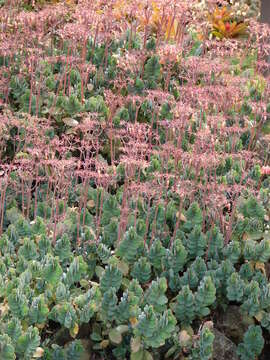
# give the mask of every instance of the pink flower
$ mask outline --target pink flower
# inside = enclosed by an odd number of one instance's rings
[[[270,166],[263,166],[261,169],[261,174],[264,175],[270,175]]]

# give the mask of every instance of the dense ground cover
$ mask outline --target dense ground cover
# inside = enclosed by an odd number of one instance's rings
[[[270,175],[269,158],[270,110],[269,64],[265,60],[268,50],[269,27],[257,23],[247,8],[241,8],[237,2],[229,9],[215,9],[213,2],[183,1],[91,1],[61,3],[1,1],[0,86],[0,358],[4,360],[41,358],[46,360],[91,359],[179,359],[200,360],[228,358],[246,360],[256,360],[265,349],[270,329],[270,294],[269,271],[270,247]],[[225,331],[224,316],[232,312],[243,329],[242,334]]]

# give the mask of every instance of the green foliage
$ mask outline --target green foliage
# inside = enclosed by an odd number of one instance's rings
[[[9,16],[3,32],[5,55],[0,57],[1,88],[0,101],[1,120],[0,133],[0,360],[33,359],[39,356],[45,360],[79,360],[85,356],[83,342],[69,340],[84,337],[91,340],[91,356],[100,358],[141,360],[180,358],[195,360],[207,360],[213,357],[213,334],[203,323],[232,305],[270,332],[270,289],[267,264],[270,259],[270,240],[268,232],[270,193],[264,134],[268,131],[270,110],[266,82],[258,71],[256,50],[248,57],[224,59],[225,67],[217,58],[219,71],[214,74],[209,63],[209,49],[187,23],[187,36],[182,43],[176,18],[170,30],[178,36],[163,36],[163,26],[158,26],[160,11],[153,25],[151,12],[156,5],[125,15],[126,6],[119,5],[124,14],[119,23],[113,19],[115,9],[105,6],[89,15],[88,35],[84,39],[74,31],[82,27],[80,13],[73,5],[48,7],[40,18],[37,3],[28,21],[22,24],[25,15],[16,17],[21,5],[16,1],[15,17]],[[240,359],[256,359],[264,345],[260,326],[252,326],[237,349]],[[175,52],[179,40],[185,48],[180,53]],[[138,17],[141,10],[147,18],[143,19],[144,27]],[[13,37],[18,40],[18,49],[7,45],[14,43]],[[184,331],[187,336],[186,342],[179,338]],[[66,338],[60,347],[59,335]],[[123,34],[124,23],[131,25]],[[5,4],[3,14],[11,8]],[[226,102],[228,92],[233,99]],[[92,14],[97,21],[92,23]]]
[[[196,225],[198,229],[202,224],[203,219],[202,214],[202,212],[198,204],[198,203],[195,202],[191,204],[186,214],[186,218],[187,220],[184,225],[183,227],[185,231],[190,232]]]
[[[106,118],[108,115],[108,109],[102,97],[102,96],[99,95],[95,97],[91,97],[86,101],[85,106],[85,110],[88,112],[97,113]]]
[[[74,308],[71,303],[66,302],[62,302],[62,303],[55,305],[52,309],[49,315],[49,317],[51,320],[59,322],[62,325],[68,329],[72,329],[75,325],[77,320],[76,313]]]
[[[40,344],[40,338],[39,333],[37,328],[30,326],[25,333],[22,334],[18,339],[16,346],[16,352],[21,359],[30,360],[35,352],[37,348]]]
[[[199,359],[204,360],[208,360],[212,358],[213,352],[213,346],[214,336],[212,332],[206,327],[204,327],[200,335],[199,342],[199,350],[196,355],[196,349],[195,352],[195,359],[198,353],[199,356]]]
[[[262,350],[264,345],[264,341],[261,328],[258,326],[251,325],[248,329],[244,336],[244,341],[238,345],[237,353],[241,360],[251,360],[256,358],[260,354]]]
[[[19,102],[19,100],[24,93],[25,93],[28,88],[28,85],[25,79],[15,75],[14,74],[11,78],[10,83],[10,95],[14,98],[15,102]]]
[[[199,279],[197,275],[190,266],[185,272],[182,277],[181,277],[179,281],[181,286],[187,285],[192,289],[196,289],[199,282]]]
[[[83,276],[85,276],[87,269],[87,265],[83,259],[82,255],[77,257],[75,257],[71,263],[67,272],[65,280],[69,285],[80,281],[81,280]]]
[[[155,270],[160,272],[162,268],[163,259],[164,259],[166,254],[166,250],[162,245],[161,241],[160,240],[156,240],[151,246],[149,251],[148,256],[152,266],[153,266]]]
[[[69,331],[70,336],[75,337],[82,325],[90,322],[99,326],[99,339],[96,345],[96,351],[109,341],[115,357],[128,356],[130,351],[128,344],[130,337],[139,339],[139,347],[131,351],[132,357],[151,356],[153,351],[164,346],[179,328],[191,326],[209,315],[212,307],[224,306],[231,302],[237,302],[244,313],[251,317],[257,316],[262,327],[269,328],[268,313],[270,305],[270,290],[264,273],[258,270],[269,258],[267,237],[260,240],[255,237],[241,243],[235,239],[225,246],[219,227],[213,227],[203,234],[201,227],[202,218],[196,204],[191,205],[181,228],[177,233],[169,249],[157,237],[150,247],[144,246],[144,236],[152,236],[152,228],[147,234],[145,222],[141,217],[145,214],[138,204],[138,216],[136,229],[129,224],[118,245],[118,233],[115,220],[119,218],[119,198],[113,200],[108,196],[104,201],[104,215],[102,228],[107,229],[113,224],[112,229],[116,230],[113,241],[101,235],[98,243],[86,244],[76,250],[71,240],[69,227],[57,237],[53,247],[51,237],[46,230],[47,222],[43,217],[30,224],[22,218],[18,219],[10,213],[10,224],[0,240],[0,288],[4,297],[3,310],[7,303],[2,334],[9,336],[3,340],[2,351],[10,351],[12,356],[19,353],[26,358],[40,340],[41,332],[51,323],[56,323]],[[211,358],[212,336],[206,333],[202,337],[203,329],[198,340],[191,341],[192,346],[186,349],[191,359]],[[75,358],[78,345],[78,355],[80,346],[75,341],[69,350],[58,347],[45,349],[45,353],[56,358],[66,359],[69,355]],[[150,212],[151,216],[156,213],[157,227],[164,223],[164,209],[154,207]],[[77,213],[67,209],[63,223],[70,220],[77,232]],[[16,241],[8,235],[14,222],[16,227],[23,226]],[[31,335],[27,333],[28,329],[37,329]],[[199,215],[195,222],[191,214],[195,214]],[[90,226],[94,228],[95,224],[91,217]],[[109,213],[114,213],[113,219],[109,220]],[[244,259],[245,263],[238,267],[239,262]],[[124,325],[125,332],[119,332]],[[135,219],[131,218],[131,225]],[[5,288],[4,281],[8,283]]]
[[[66,350],[66,360],[80,360],[82,355],[84,351],[84,349],[80,341],[78,340],[71,342],[68,346]]]
[[[150,280],[151,276],[151,266],[150,264],[145,257],[141,257],[137,262],[136,261],[134,265],[131,273],[132,277],[138,279],[138,280],[141,284],[145,284],[146,283]]]
[[[45,301],[44,296],[41,295],[33,299],[31,306],[29,309],[29,319],[31,324],[37,324],[42,325],[40,324],[45,324],[49,313],[49,309]]]
[[[166,257],[164,257],[164,264],[167,269],[171,269],[176,273],[182,270],[187,260],[187,252],[180,239],[175,239],[175,240],[170,251],[166,253]]]
[[[265,240],[265,239],[258,243],[252,240],[249,240],[245,242],[244,253],[245,258],[249,260],[252,260],[256,262],[261,262],[263,263],[268,261],[270,257],[270,240]]]
[[[223,249],[224,256],[229,260],[230,260],[232,264],[233,264],[237,263],[241,255],[241,250],[240,243],[236,241],[232,241],[234,242],[231,242],[224,248]]]
[[[227,281],[227,297],[230,301],[234,301],[241,302],[242,298],[243,298],[245,285],[244,281],[243,281],[238,273],[234,272]]]
[[[116,242],[118,234],[118,224],[117,220],[111,219],[110,223],[109,224],[104,226],[103,229],[103,241],[105,245],[111,246]]]
[[[188,237],[187,243],[188,253],[190,258],[195,258],[198,256],[202,256],[204,253],[207,244],[206,243],[206,239],[204,234],[202,233],[200,225],[195,225],[195,226],[191,232]]]
[[[18,319],[23,319],[27,316],[28,312],[28,303],[27,299],[22,290],[23,289],[18,288],[16,289],[12,289],[12,290],[7,299],[8,301],[8,305],[14,316],[20,318]]]
[[[157,281],[152,281],[151,285],[145,294],[145,300],[148,304],[153,306],[154,310],[158,311],[156,312],[161,312],[165,310],[168,300],[165,294],[167,289],[167,282],[166,280],[163,276],[162,278],[158,278]]]
[[[195,301],[194,296],[188,285],[185,285],[181,290],[177,296],[174,310],[176,318],[184,325],[190,325],[195,317]]]
[[[109,259],[110,259],[111,253],[110,249],[105,245],[101,243],[100,243],[97,249],[97,253],[103,264],[104,262],[104,264],[108,263]]]
[[[208,257],[214,259],[218,260],[218,259],[222,258],[222,252],[224,245],[224,240],[222,235],[217,227],[215,226],[212,230],[207,233],[207,240],[206,240],[209,245]]]
[[[40,258],[42,258],[47,254],[52,252],[51,246],[51,242],[45,234],[41,233],[41,237],[39,241],[39,252]]]
[[[22,247],[20,247],[18,254],[22,256],[27,260],[32,260],[36,258],[37,258],[37,251],[35,243],[31,240],[27,238],[25,238],[24,241],[24,243]]]
[[[100,288],[103,293],[104,293],[110,289],[113,288],[114,288],[116,292],[120,288],[122,280],[122,274],[120,270],[119,272],[119,269],[111,265],[106,266],[106,267],[100,280]]]
[[[215,271],[215,276],[214,280],[220,285],[226,286],[227,282],[231,275],[234,271],[235,270],[233,265],[229,259],[222,261],[220,265]]]
[[[205,262],[201,257],[197,257],[190,266],[190,268],[197,276],[199,281],[201,281],[204,277],[205,276],[207,271],[207,267]]]
[[[15,360],[16,358],[15,354],[15,350],[12,344],[11,340],[8,335],[0,335],[0,355],[1,359],[6,360]]]
[[[60,262],[64,262],[66,260],[70,259],[71,255],[71,246],[70,241],[66,233],[56,242],[55,247],[55,253],[59,258]]]
[[[146,62],[145,67],[144,79],[148,82],[148,84],[149,88],[153,89],[157,87],[156,83],[159,79],[161,74],[161,65],[160,65],[158,56],[154,55]]]
[[[76,308],[77,313],[79,320],[80,323],[88,323],[90,320],[94,315],[97,310],[97,303],[100,302],[101,296],[101,294],[98,288],[93,288],[89,290],[88,291],[88,292],[75,298],[74,301]]]
[[[62,275],[62,269],[58,261],[58,259],[49,254],[45,256],[44,263],[43,272],[44,280],[45,280],[51,285],[55,286],[59,281]]]
[[[6,332],[7,334],[10,338],[16,344],[19,337],[21,336],[22,332],[22,328],[21,323],[18,318],[14,317],[12,320],[7,323],[6,328]]]
[[[101,307],[101,315],[104,321],[113,321],[113,319],[115,319],[117,312],[117,304],[118,300],[116,295],[116,291],[114,287],[110,288],[104,293],[102,302]]]
[[[104,201],[103,208],[103,212],[102,219],[101,221],[103,225],[107,225],[109,224],[112,217],[117,218],[120,216],[120,212],[119,205],[117,201],[116,197],[110,196]]]
[[[135,262],[138,257],[139,257],[140,251],[143,245],[143,238],[137,234],[136,230],[132,227],[130,227],[128,231],[124,234],[124,237],[119,246],[117,250],[117,255],[121,257],[121,258],[129,263],[131,263]]]
[[[262,311],[261,314],[262,318],[260,322],[262,327],[266,328],[269,332],[270,328],[270,314],[268,312]]]
[[[154,308],[150,305],[146,305],[142,313],[139,317],[139,320],[134,332],[136,336],[140,336],[145,344],[154,348],[158,348],[165,343],[166,339],[170,338],[175,327],[176,321],[171,311],[169,310],[160,315],[155,315]]]
[[[75,94],[71,94],[69,97],[65,97],[63,105],[63,107],[65,111],[68,116],[73,116],[80,112],[82,109],[81,103]]]
[[[141,94],[143,91],[145,87],[144,84],[143,80],[141,80],[141,79],[137,77],[135,80],[134,88],[136,93]]]
[[[56,299],[59,303],[60,302],[64,300],[67,300],[70,294],[69,295],[69,291],[65,285],[61,282],[60,282],[57,287],[55,293]]]
[[[263,221],[264,215],[265,215],[265,211],[262,205],[253,197],[249,197],[247,200],[243,201],[243,202],[240,207],[240,210],[244,217],[249,218],[255,218],[261,221]]]
[[[216,289],[210,276],[206,276],[200,283],[198,290],[195,295],[196,313],[200,316],[205,316],[209,314],[210,312],[209,306],[213,304],[216,298]]]
[[[260,307],[259,296],[260,292],[260,288],[258,282],[254,280],[252,280],[245,288],[245,300],[241,306],[241,308],[245,311],[251,316],[255,316],[259,311]]]

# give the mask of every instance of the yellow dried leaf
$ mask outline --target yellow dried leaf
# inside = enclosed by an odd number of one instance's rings
[[[187,219],[183,213],[181,213],[180,216],[180,220],[186,222],[187,220]]]
[[[0,305],[0,314],[2,318],[3,316],[8,313],[9,308],[8,304],[4,302],[4,303]]]
[[[69,333],[70,331],[70,336],[74,338],[76,337],[79,331],[79,327],[77,323],[75,323],[74,327],[71,329],[70,329]]]
[[[123,261],[119,261],[117,265],[118,268],[123,274],[125,276],[127,275],[129,271],[129,267],[128,264]]]
[[[207,328],[211,330],[212,328],[213,330],[214,325],[212,321],[206,321],[203,326],[203,328]]]
[[[257,321],[261,322],[261,320],[262,320],[264,316],[264,312],[262,311],[259,312],[254,316]]]
[[[108,341],[110,340],[105,340],[101,341],[100,345],[103,349],[107,348],[110,342]]]
[[[136,326],[136,325],[138,321],[136,317],[133,317],[129,319],[130,322],[132,326]]]
[[[39,329],[41,330],[42,329],[45,327],[45,323],[41,324],[36,324],[35,326]]]
[[[38,347],[33,355],[33,358],[40,358],[42,357],[44,353],[44,349],[40,347]]]
[[[186,330],[182,330],[179,335],[179,342],[181,346],[182,347],[186,347],[191,340],[191,337]]]
[[[91,209],[95,207],[95,203],[94,200],[90,199],[87,203],[87,208]]]
[[[131,338],[131,344],[130,342],[131,349],[133,353],[136,353],[140,350],[141,346],[141,341],[140,337],[134,337],[136,338]]]
[[[256,262],[255,265],[255,269],[258,270],[262,271],[263,274],[266,275],[265,264],[260,262]]]

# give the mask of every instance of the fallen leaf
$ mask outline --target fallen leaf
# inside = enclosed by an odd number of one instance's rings
[[[68,126],[73,127],[77,126],[79,123],[78,121],[72,118],[64,118],[62,121]]]
[[[257,321],[261,322],[261,321],[265,315],[263,311],[258,312],[255,316],[254,316]]]
[[[77,323],[76,322],[74,326],[71,330],[70,328],[70,332],[69,330],[71,337],[75,338],[77,335],[79,331],[79,327]]]
[[[138,320],[137,321],[136,317],[133,317],[129,319],[130,322],[133,327],[137,324]]]
[[[37,348],[34,354],[33,353],[33,358],[40,358],[42,357],[44,353],[44,349],[40,347],[37,347]]]
[[[256,262],[255,265],[255,269],[257,270],[261,270],[264,275],[266,275],[265,266],[265,264],[261,262]]]
[[[133,353],[137,353],[140,350],[141,346],[141,341],[140,337],[136,337],[131,339],[131,344],[130,342],[131,349]]]
[[[2,318],[5,314],[7,314],[7,313],[9,309],[9,307],[7,303],[4,303],[0,305],[0,313]]]
[[[109,343],[109,340],[103,340],[103,342],[102,340],[100,344],[103,349],[106,349],[104,348],[108,347]]]
[[[109,333],[109,338],[112,343],[115,344],[119,345],[122,341],[122,336],[120,332],[116,329],[111,329]]]
[[[191,339],[191,337],[186,330],[182,330],[179,335],[179,342],[181,346],[182,347],[183,347],[187,346]]]

